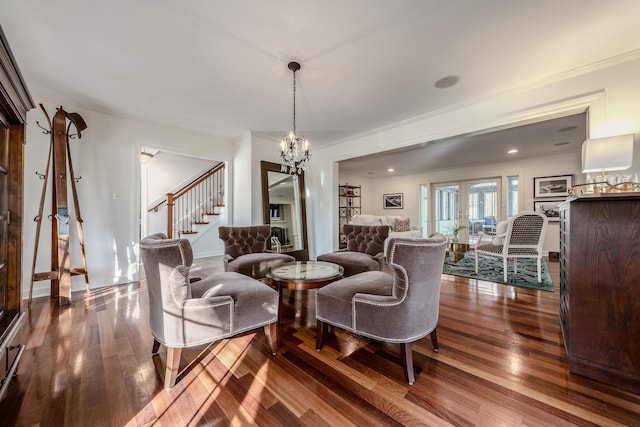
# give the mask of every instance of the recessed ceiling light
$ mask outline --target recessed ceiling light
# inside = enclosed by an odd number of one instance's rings
[[[450,75],[439,79],[434,84],[435,88],[442,89],[452,87],[460,81],[460,76]]]
[[[510,154],[514,154],[518,152],[518,150],[516,149],[511,149],[506,153]]]
[[[390,172],[394,172],[394,169],[392,168],[390,168],[386,171]]]
[[[559,142],[552,145],[556,146],[561,146],[571,144],[571,141],[562,141],[564,142]]]
[[[566,132],[577,129],[577,126],[566,126],[568,127],[564,127],[557,130],[557,132]]]

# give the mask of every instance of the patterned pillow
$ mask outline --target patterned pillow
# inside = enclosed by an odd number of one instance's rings
[[[393,229],[394,232],[398,232],[411,231],[410,221],[410,217],[405,219],[395,219]]]

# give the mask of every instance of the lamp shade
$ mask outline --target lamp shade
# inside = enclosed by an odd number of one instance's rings
[[[583,173],[594,172],[618,170],[625,170],[632,166],[634,135],[630,134],[603,138],[585,140],[582,146],[582,165]]]

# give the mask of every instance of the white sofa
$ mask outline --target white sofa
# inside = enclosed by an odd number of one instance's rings
[[[382,215],[373,215],[363,214],[361,215],[354,215],[349,222],[350,224],[361,225],[389,225],[390,229],[389,236],[384,245],[384,256],[387,257],[387,249],[389,238],[395,238],[399,237],[406,238],[422,238],[422,227],[410,225],[410,230],[400,231],[395,231],[396,219],[401,221],[407,219],[400,216]]]

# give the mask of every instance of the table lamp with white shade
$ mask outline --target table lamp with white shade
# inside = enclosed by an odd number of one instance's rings
[[[625,170],[631,167],[632,163],[633,155],[634,135],[630,134],[609,137],[585,140],[582,146],[582,167],[584,173],[597,172],[601,172],[603,178],[605,175],[605,171],[610,171]]]
[[[605,175],[605,172],[626,170],[632,166],[633,154],[634,134],[584,140],[582,147],[582,169],[583,173],[600,172],[599,176],[590,181],[587,174],[587,183],[574,186],[569,192],[572,196],[578,196],[584,194],[619,192],[640,191],[640,183],[626,179],[622,176],[617,178],[622,181],[614,182],[614,177]]]

